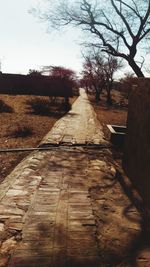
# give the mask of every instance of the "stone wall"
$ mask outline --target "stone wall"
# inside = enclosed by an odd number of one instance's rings
[[[127,175],[130,179],[135,187],[137,188],[145,203],[150,208],[150,78],[140,78],[136,80],[136,85],[134,85],[130,95],[129,102],[129,107],[127,123],[127,134],[126,138],[124,155],[123,162],[123,167]]]

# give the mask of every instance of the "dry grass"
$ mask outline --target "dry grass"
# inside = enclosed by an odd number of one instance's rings
[[[119,91],[113,90],[115,91],[112,91],[113,104],[112,106],[108,106],[106,103],[106,97],[105,92],[103,95],[102,93],[101,101],[97,104],[94,99],[95,98],[91,97],[91,101],[95,110],[97,114],[98,119],[102,125],[105,137],[109,142],[110,138],[110,133],[107,127],[107,124],[119,125],[126,126],[128,108],[127,107],[128,102],[127,99],[126,100],[123,94],[122,95]],[[111,150],[112,152],[113,158],[120,167],[122,166],[122,160],[123,152],[123,148],[115,147],[114,146]]]
[[[27,96],[17,96],[1,95],[0,106],[0,123],[1,127],[0,136],[0,148],[34,147],[37,146],[43,138],[50,130],[56,121],[66,113],[63,107],[62,100],[61,98],[58,98],[56,102],[54,101],[50,102],[49,97]],[[108,138],[108,131],[106,125],[111,124],[125,125],[126,121],[127,113],[127,108],[119,108],[117,103],[120,103],[122,100],[122,95],[115,91],[114,90],[113,97],[115,104],[114,106],[110,107],[107,106],[105,100],[105,95],[103,95],[100,104],[95,104],[93,96],[91,99],[99,120],[103,126],[104,133],[106,138]],[[0,153],[0,163],[1,161],[0,170],[0,180],[2,181],[12,170],[19,162],[23,158],[29,153],[26,152],[19,152],[15,153]],[[75,98],[71,99],[72,104]]]
[[[0,135],[0,148],[6,148],[29,147],[34,147],[38,145],[43,138],[52,127],[56,121],[66,113],[63,107],[63,99],[59,98],[51,104],[48,97],[28,96],[19,96],[1,95],[0,106],[0,124],[1,128]],[[18,152],[20,153],[0,153],[0,163],[1,161],[0,170],[0,180],[2,181],[12,170],[21,159],[25,157],[28,153]],[[70,99],[71,103],[76,99],[74,98]]]
[[[108,106],[106,103],[106,98],[105,93],[101,95],[101,100],[99,103],[95,103],[95,101],[93,97],[91,97],[91,101],[97,114],[99,120],[103,127],[103,129],[106,139],[110,138],[109,137],[107,126],[107,124],[122,125],[126,125],[127,115],[127,101],[122,94],[118,91],[114,90],[115,91],[112,91],[113,104],[112,106]]]

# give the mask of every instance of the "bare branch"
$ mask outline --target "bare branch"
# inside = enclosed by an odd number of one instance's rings
[[[136,55],[139,48],[138,44],[139,44],[141,40],[149,36],[150,32],[150,0],[142,0],[142,4],[139,0],[132,0],[128,1],[122,0],[107,0],[105,4],[103,1],[79,0],[57,0],[53,11],[53,5],[49,8],[48,12],[45,12],[44,20],[48,21],[51,27],[60,29],[65,26],[70,25],[76,26],[81,28],[85,32],[90,32],[93,40],[93,46],[99,46],[104,52],[113,56],[122,58],[126,60],[136,74],[137,76],[144,77],[140,67],[136,62]]]
[[[117,7],[115,3],[114,4],[114,0],[111,0],[112,5],[114,8],[116,12],[124,23],[128,31],[128,32],[133,39],[134,37],[134,35],[132,31],[130,26],[127,21],[123,15]],[[125,3],[121,1],[123,4]]]
[[[142,19],[141,20],[141,24],[139,28],[139,30],[137,34],[137,37],[140,39],[138,40],[142,40],[150,31],[150,28],[145,31],[144,30],[146,22],[147,22],[148,18],[150,15],[150,2],[149,0],[149,4],[147,10],[147,11],[144,18]],[[142,31],[144,31],[144,32],[145,33],[141,35]]]
[[[121,37],[124,43],[129,50],[130,47],[126,39],[123,34],[123,32],[118,32],[120,31],[115,30],[107,16],[105,14],[103,10],[102,13],[104,17],[105,17],[107,22],[108,22],[107,24],[99,21],[96,21],[94,17],[93,13],[91,9],[91,5],[86,2],[88,1],[84,0],[84,5],[81,6],[81,9],[87,12],[89,16],[90,20],[90,22],[87,22],[90,24],[91,28],[95,27],[95,25],[101,26],[105,28],[107,30],[115,34],[116,35]],[[85,20],[83,23],[83,20],[79,22],[82,24],[85,24]]]
[[[144,37],[148,35],[149,32],[150,34],[150,28],[149,28],[145,31],[144,32],[139,39],[140,42]]]
[[[139,12],[138,9],[137,5],[134,0],[132,0],[133,3],[135,7],[134,9],[131,5],[129,5],[125,2],[121,0],[116,0],[128,8],[134,13],[135,13],[136,16],[140,18],[139,19],[143,18],[141,17]],[[120,13],[122,13],[121,11]]]

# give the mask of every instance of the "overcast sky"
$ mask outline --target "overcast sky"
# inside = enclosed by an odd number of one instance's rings
[[[38,7],[38,3],[44,3],[44,0],[0,0],[0,53],[1,71],[8,73],[18,73],[27,74],[30,69],[40,69],[41,66],[52,65],[57,65],[66,67],[74,70],[80,72],[82,67],[81,50],[79,43],[81,40],[81,32],[77,31],[77,29],[71,31],[66,29],[65,33],[61,33],[55,32],[51,33],[47,33],[47,25],[39,20],[29,13],[29,9]],[[131,71],[130,67],[125,67],[125,64],[124,67],[120,72],[115,75],[117,78],[123,76],[123,73]],[[147,62],[149,62],[148,57],[146,55]]]
[[[31,8],[37,6],[38,0],[0,0],[0,54],[1,68],[2,72],[15,73],[28,73],[29,69],[40,69],[41,66],[46,65],[60,65],[66,67],[72,68],[76,71],[81,70],[81,61],[80,52],[81,48],[78,44],[78,33],[71,31],[63,33],[56,33],[48,34],[46,24],[42,23],[36,18],[28,12]]]

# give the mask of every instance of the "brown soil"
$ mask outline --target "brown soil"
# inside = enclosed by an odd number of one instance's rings
[[[96,103],[93,97],[91,97],[91,101],[97,114],[99,120],[103,127],[103,130],[106,138],[108,139],[109,137],[107,128],[106,124],[126,125],[128,105],[127,104],[127,99],[124,99],[124,96],[118,91],[114,90],[112,93],[113,104],[110,106],[106,104],[106,97],[105,93],[102,94],[101,99],[99,102],[100,103]]]
[[[51,99],[47,97],[29,96],[20,96],[0,95],[0,123],[1,127],[0,136],[0,148],[4,148],[35,147],[39,144],[45,135],[52,127],[56,121],[66,113],[63,102],[63,98]],[[0,181],[2,181],[13,169],[29,152],[12,152],[10,153],[0,153],[0,163],[1,161],[0,170]],[[76,99],[74,98],[70,100],[70,104]]]
[[[145,229],[146,221],[143,211],[144,209],[143,202],[135,188],[122,169],[122,165],[123,147],[121,148],[113,146],[113,147],[110,151],[106,149],[102,151],[100,156],[95,154],[96,159],[105,160],[108,166],[111,164],[114,168],[114,177],[110,177],[109,173],[105,172],[104,176],[99,176],[97,180],[93,176],[94,184],[92,181],[91,184],[90,193],[94,210],[94,214],[96,219],[97,231],[97,235],[96,235],[100,251],[101,259],[101,266],[106,267],[123,267],[142,266],[149,267],[149,235]],[[105,137],[109,142],[110,138],[110,135],[106,124],[126,125],[128,107],[127,109],[127,101],[120,92],[114,91],[113,94],[113,106],[107,106],[105,93],[103,94],[99,103],[95,103],[93,97],[90,97],[99,120],[103,127]],[[142,255],[141,259],[139,255]]]
[[[102,125],[104,134],[107,141],[110,141],[110,133],[107,126],[109,124],[122,126],[126,126],[128,107],[128,101],[120,91],[114,90],[112,93],[113,104],[111,106],[107,105],[106,100],[106,95],[104,92],[101,96],[101,100],[97,104],[95,101],[94,97],[90,95],[90,99],[93,106],[97,115],[98,119]],[[111,149],[113,154],[113,157],[119,165],[121,164],[123,149],[118,147],[119,148],[115,147]]]

